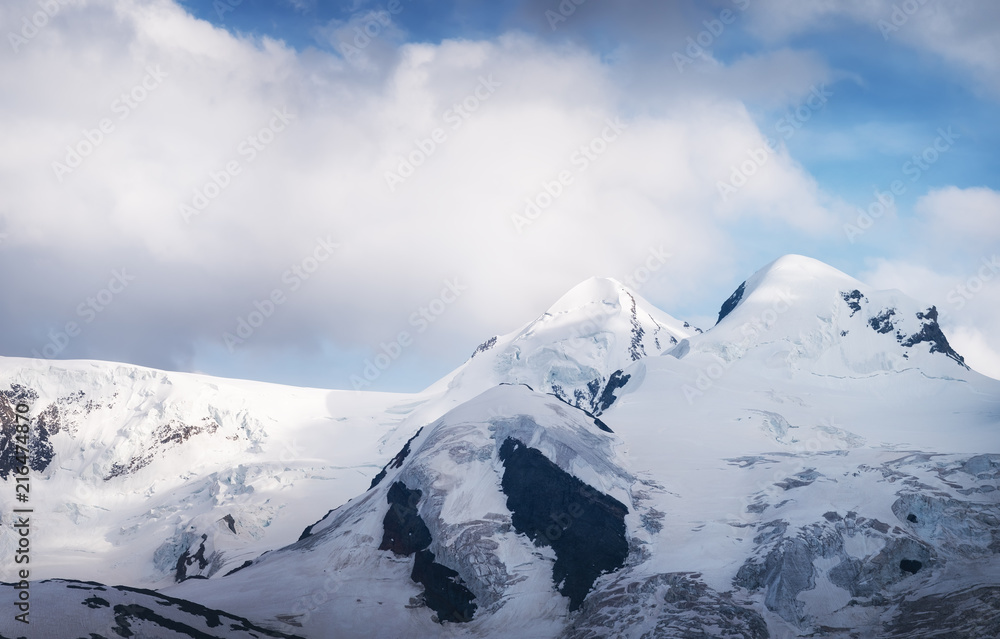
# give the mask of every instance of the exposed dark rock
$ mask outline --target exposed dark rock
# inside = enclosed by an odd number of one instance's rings
[[[599,415],[606,410],[615,402],[617,398],[614,393],[617,389],[624,387],[630,379],[630,375],[625,374],[620,369],[611,374],[603,390],[594,403],[594,414]]]
[[[494,336],[485,341],[478,346],[473,353],[469,359],[473,358],[479,353],[484,352],[494,347],[497,340],[497,336]]]
[[[306,527],[300,535],[297,541],[300,541],[312,535],[312,531],[314,527],[328,517],[336,509],[331,509],[319,520],[310,525]]]
[[[253,560],[245,560],[244,563],[226,573],[224,576],[228,576],[233,574],[253,564]]]
[[[400,481],[393,483],[386,496],[390,507],[383,520],[383,538],[378,550],[390,550],[397,555],[408,556],[420,550],[426,549],[432,541],[430,532],[416,509],[422,493],[419,489],[410,490]]]
[[[434,561],[435,555],[427,549],[432,540],[431,533],[416,509],[423,492],[417,489],[410,490],[401,482],[393,482],[386,497],[390,507],[383,521],[383,539],[379,549],[393,551],[396,555],[407,556],[416,553],[411,579],[424,586],[423,600],[426,605],[435,611],[439,621],[467,622],[471,619],[477,607],[473,601],[476,596],[463,585],[457,572]]]
[[[864,299],[867,303],[867,299],[863,296],[859,290],[856,289],[849,292],[841,292],[841,296],[847,305],[851,310],[851,317],[853,317],[855,313],[861,310],[860,300]]]
[[[877,315],[871,317],[868,321],[869,326],[878,333],[885,334],[892,332],[895,327],[891,319],[896,313],[895,309],[891,308],[883,311]]]
[[[227,514],[219,521],[224,521],[227,525],[230,530],[235,534],[236,534],[235,524],[235,520],[231,514]]]
[[[906,520],[912,523],[918,523],[918,520],[916,516],[912,513],[911,513],[907,515]]]
[[[746,281],[744,281],[728,299],[723,304],[720,309],[716,325],[732,312],[741,301],[745,291]]]
[[[425,604],[436,612],[439,621],[466,622],[471,620],[477,608],[474,602],[475,595],[464,586],[457,572],[434,561],[435,555],[428,550],[420,550],[416,554],[411,576],[412,580],[425,586],[423,597]]]
[[[637,307],[635,299],[631,294],[627,294],[631,301],[630,317],[631,327],[631,338],[629,352],[632,361],[636,361],[646,356],[642,341],[643,336],[645,332],[637,316]]]
[[[187,568],[195,562],[197,562],[200,569],[204,570],[208,566],[209,561],[205,556],[205,541],[207,541],[207,534],[202,534],[199,547],[193,556],[186,549],[178,559],[176,564],[175,579],[176,582],[181,582],[191,577],[187,577]]]
[[[302,639],[301,637],[258,626],[244,618],[150,590],[123,586],[106,587],[94,582],[79,582],[59,579],[32,582],[32,591],[43,595],[46,600],[57,601],[73,608],[79,604],[89,609],[76,613],[71,635],[68,626],[59,624],[53,633],[52,617],[59,618],[58,610],[40,623],[48,632],[36,628],[36,618],[32,616],[31,628],[35,629],[30,637],[97,639],[125,638],[140,639],[158,637],[189,637],[193,639],[216,639],[257,638]],[[0,591],[11,586],[0,582]],[[95,591],[102,592],[101,596],[90,594]]]
[[[204,433],[214,433],[220,425],[215,420],[207,419],[202,426],[193,426],[177,420],[171,420],[157,427],[151,435],[152,441],[148,443],[143,452],[133,457],[124,463],[119,462],[113,463],[107,475],[103,478],[106,482],[116,477],[133,473],[147,466],[163,451],[184,443],[197,435]]]
[[[586,401],[582,394],[578,389],[576,392],[576,403],[572,402],[566,398],[561,387],[557,384],[552,384],[553,391],[552,396],[566,404],[585,413],[590,418],[594,421],[595,424],[600,430],[611,433],[613,432],[604,422],[596,417],[596,415],[579,404]],[[592,384],[599,383],[598,380],[594,380],[588,384],[588,389]],[[593,396],[591,396],[590,403],[593,401]]]
[[[82,603],[88,607],[94,609],[104,607],[109,607],[110,603],[106,600],[96,596],[94,596],[84,600]]]
[[[60,430],[59,410],[54,403],[44,410],[38,411],[36,406],[38,398],[37,391],[15,383],[10,385],[9,390],[0,391],[0,479],[5,480],[16,469],[26,466],[33,471],[40,472],[45,470],[53,460],[54,452],[50,438]],[[18,403],[28,406],[29,413],[17,413]],[[24,424],[28,424],[28,431],[24,431]]]
[[[609,427],[601,420],[595,417],[593,419],[596,426],[601,430],[609,433],[613,433],[613,430]]]
[[[628,544],[624,519],[628,511],[627,507],[615,499],[596,490],[564,471],[538,451],[513,438],[507,438],[501,445],[499,455],[505,469],[501,484],[515,529],[537,544],[552,547],[557,556],[553,569],[553,580],[562,594],[570,598],[570,610],[577,610],[597,578],[603,573],[613,571],[622,567],[628,554]]]
[[[906,559],[902,559],[899,564],[900,569],[903,571],[915,574],[917,572],[921,569],[923,565],[921,561],[917,560]]]
[[[970,368],[964,363],[964,358],[960,355],[950,346],[937,321],[938,313],[934,305],[922,313],[918,311],[916,315],[918,319],[923,320],[921,330],[900,341],[903,347],[911,347],[919,343],[926,342],[930,344],[930,353],[939,352],[952,359],[967,369]]]
[[[393,459],[389,461],[373,479],[370,485],[369,490],[378,485],[386,475],[388,470],[399,468],[403,463],[411,451],[410,445],[420,434],[424,427],[420,427],[417,431],[411,438],[407,440],[403,447],[396,455]]]

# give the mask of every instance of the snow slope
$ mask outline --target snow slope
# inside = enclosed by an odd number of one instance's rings
[[[223,568],[213,571],[192,560],[193,577],[174,584],[176,571],[155,583],[176,609],[172,618],[204,635],[171,630],[145,612],[153,595],[109,591],[135,628],[154,636],[246,636],[247,629],[306,637],[845,637],[993,637],[1000,629],[1000,383],[970,370],[940,332],[935,310],[896,291],[877,291],[813,259],[787,255],[755,273],[721,306],[719,323],[703,333],[660,312],[613,280],[589,279],[520,331],[489,340],[457,370],[418,396],[334,393],[335,416],[324,413],[322,393],[87,363],[65,363],[31,374],[21,362],[6,379],[39,393],[35,406],[55,405],[61,420],[40,492],[90,484],[106,511],[78,507],[85,527],[47,500],[45,511],[74,533],[92,525],[96,560],[80,559],[84,543],[60,549],[39,533],[44,574],[139,585],[150,576],[152,542],[181,535],[189,518],[202,534],[214,525],[211,549],[226,551]],[[41,601],[72,601],[63,614],[78,627],[106,637],[109,607],[81,605],[80,591],[63,581],[37,585]],[[232,546],[228,519],[237,505],[276,508],[282,532]],[[214,432],[172,428],[183,440],[155,435],[164,423],[194,424],[213,407],[220,417]],[[115,406],[100,420],[79,401],[59,403],[79,387]],[[296,454],[274,463],[288,437],[304,439],[309,461]],[[203,625],[206,608],[234,616],[233,628]],[[146,456],[151,461],[116,477],[111,470]],[[137,524],[132,536],[110,527],[125,516]],[[197,553],[195,537],[166,554]],[[145,490],[166,514],[140,505]],[[130,389],[128,398],[113,398],[114,385]],[[135,566],[121,573],[107,565]]]
[[[206,566],[192,561],[185,574],[212,574],[232,568],[274,546],[292,542],[314,517],[310,505],[318,501],[335,507],[365,488],[384,460],[380,440],[406,415],[392,409],[408,398],[401,395],[306,389],[157,371],[133,366],[87,361],[50,362],[4,358],[0,374],[0,412],[11,412],[16,401],[26,401],[35,417],[34,434],[44,437],[48,454],[36,457],[33,464],[31,504],[37,511],[34,541],[42,549],[32,563],[38,578],[114,579],[145,588],[174,582],[182,553],[196,554],[203,543]],[[13,490],[0,494],[4,525],[0,532],[0,555],[8,556],[17,541],[10,524]],[[7,479],[14,460],[11,447],[0,446],[0,475]]]

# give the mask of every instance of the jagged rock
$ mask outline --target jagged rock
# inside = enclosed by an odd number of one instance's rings
[[[553,579],[562,594],[570,598],[570,610],[578,609],[597,576],[622,567],[628,554],[628,545],[624,518],[628,511],[627,507],[611,497],[597,491],[564,471],[535,449],[526,446],[519,440],[507,437],[501,446],[499,456],[505,467],[502,484],[515,529],[537,544],[553,547],[557,557],[553,569]]]

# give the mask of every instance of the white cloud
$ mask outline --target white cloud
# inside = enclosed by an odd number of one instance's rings
[[[995,249],[1000,241],[1000,193],[986,187],[977,187],[962,189],[953,186],[931,191],[919,199],[915,206],[915,211],[922,220],[927,236],[938,242],[948,242],[955,248],[967,253],[970,249],[974,252]]]
[[[313,49],[299,54],[277,41],[239,38],[191,17],[170,1],[107,2],[68,7],[18,54],[0,60],[0,129],[9,150],[0,157],[0,232],[7,233],[0,259],[7,269],[26,254],[56,266],[22,270],[12,292],[33,300],[31,306],[4,306],[7,351],[40,345],[48,328],[76,319],[75,307],[105,281],[110,268],[129,267],[138,279],[66,352],[78,356],[116,357],[164,367],[201,365],[202,343],[217,351],[222,337],[275,288],[283,288],[288,300],[243,348],[270,350],[332,342],[341,352],[363,352],[410,326],[408,316],[439,293],[443,279],[459,277],[469,289],[414,346],[424,356],[459,361],[480,338],[515,327],[540,312],[572,285],[592,275],[623,276],[642,263],[651,248],[662,246],[675,256],[643,293],[668,307],[729,267],[735,240],[724,230],[730,222],[764,220],[814,234],[830,227],[825,198],[811,177],[781,148],[728,203],[720,199],[716,184],[765,137],[735,96],[704,90],[694,103],[662,93],[655,110],[635,101],[611,64],[584,50],[511,33],[492,40],[395,45],[393,32],[368,47],[364,66]],[[786,53],[748,65],[761,77],[791,65],[799,93],[827,77],[824,67]],[[311,255],[318,238],[329,236],[343,245],[300,290],[290,292],[281,274]],[[520,233],[511,219],[566,171],[571,179],[560,196]],[[52,163],[67,161],[67,145],[78,147],[105,118],[114,126],[60,182]],[[391,190],[385,176],[410,155],[421,163]],[[215,196],[204,211],[185,222],[180,206],[197,204],[195,191]],[[114,100],[133,92],[144,97],[122,118]],[[32,2],[7,3],[3,17],[19,16]],[[146,76],[158,67],[165,74],[154,89]],[[607,123],[619,120],[627,126],[618,134]]]
[[[996,95],[1000,95],[1000,5],[989,0],[761,0],[748,9],[752,31],[767,39],[780,41],[806,31],[826,28],[840,18],[846,18],[867,27],[883,36],[888,43],[899,43],[935,53],[970,75],[976,83]]]
[[[926,303],[936,305],[940,314],[942,327],[955,347],[975,370],[997,377],[1000,370],[997,365],[1000,351],[1000,336],[994,331],[986,332],[982,327],[993,327],[1000,310],[1000,194],[988,188],[966,188],[947,187],[926,193],[916,203],[912,242],[896,259],[876,259],[862,279],[879,288],[897,288]]]

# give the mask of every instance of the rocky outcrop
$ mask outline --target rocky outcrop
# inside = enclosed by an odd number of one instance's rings
[[[578,609],[596,579],[602,574],[622,567],[628,554],[628,543],[624,519],[628,511],[627,507],[613,498],[596,490],[564,471],[538,451],[513,438],[506,438],[501,446],[499,456],[505,467],[502,486],[515,530],[524,534],[537,545],[549,546],[557,553],[553,571],[553,579],[560,592],[570,599],[570,610]]]
[[[740,285],[734,292],[723,304],[720,309],[716,325],[720,322],[734,310],[742,300],[746,286],[746,280],[740,284]]]

